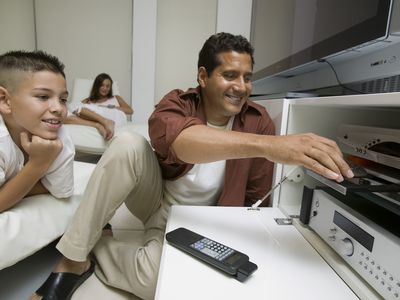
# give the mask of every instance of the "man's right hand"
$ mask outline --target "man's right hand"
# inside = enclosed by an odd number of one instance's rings
[[[272,161],[281,163],[290,164],[301,165],[328,178],[338,181],[338,182],[343,181],[343,177],[352,177],[354,176],[349,166],[343,158],[343,156],[336,142],[327,138],[310,133],[303,134],[274,136],[267,158]]]

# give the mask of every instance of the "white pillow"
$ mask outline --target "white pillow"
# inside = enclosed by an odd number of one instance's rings
[[[64,232],[81,200],[84,191],[95,165],[92,164],[74,161],[74,193],[70,198],[58,199],[50,195],[39,195],[27,197],[13,208],[7,211],[0,213],[0,270],[14,264],[39,250],[61,236]]]
[[[105,150],[108,147],[109,141],[106,141],[98,132],[94,127],[87,126],[81,125],[69,124],[65,124],[64,127],[69,134],[72,139],[76,151],[91,154],[96,154],[101,155]],[[135,132],[142,135],[148,140],[150,140],[148,133],[148,124],[135,124],[128,121],[128,124],[115,128],[115,135],[118,135],[120,132],[129,131]]]

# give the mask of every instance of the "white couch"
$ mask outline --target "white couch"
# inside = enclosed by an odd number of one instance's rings
[[[74,161],[74,193],[70,198],[58,199],[48,194],[37,195],[25,198],[14,207],[4,212],[0,213],[0,270],[10,266],[38,251],[62,235],[80,202],[81,198],[90,176],[95,166],[94,164],[79,162]]]
[[[71,137],[75,146],[76,151],[81,153],[96,154],[102,154],[107,147],[109,142],[102,137],[95,128],[89,126],[66,124],[65,126]],[[82,100],[88,97],[94,80],[88,79],[75,79],[74,82],[73,89],[70,101],[68,103],[69,110],[72,111],[80,104]],[[145,124],[137,124],[128,120],[127,125],[123,125],[115,129],[115,134],[125,131],[132,131],[142,135],[149,140],[147,123]],[[119,95],[118,82],[113,82],[113,91],[115,95]]]

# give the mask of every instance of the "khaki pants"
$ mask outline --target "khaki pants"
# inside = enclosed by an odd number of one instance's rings
[[[84,261],[92,249],[98,262],[96,269],[96,274],[105,284],[128,291],[143,299],[153,299],[155,290],[169,206],[164,199],[161,172],[155,155],[149,143],[140,135],[125,132],[115,137],[97,165],[89,181],[81,202],[68,229],[57,245],[58,250],[67,258],[77,261]],[[142,238],[134,243],[117,241],[112,237],[101,237],[102,228],[112,217],[117,209],[122,203],[126,203],[127,208],[144,223],[144,232]]]

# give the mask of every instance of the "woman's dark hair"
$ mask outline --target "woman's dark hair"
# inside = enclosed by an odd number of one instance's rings
[[[113,81],[109,74],[104,73],[100,73],[102,74],[97,75],[93,83],[89,98],[90,100],[95,102],[101,98],[99,91],[100,88],[104,80],[108,79],[111,83],[111,87],[107,97],[110,98],[113,96],[113,92],[112,87]]]
[[[221,64],[221,62],[218,55],[223,52],[234,51],[240,53],[246,53],[251,56],[252,64],[252,68],[254,64],[254,56],[253,58],[254,49],[250,43],[247,39],[240,35],[235,35],[228,33],[222,32],[213,35],[207,39],[199,53],[198,68],[203,67],[206,69],[208,77],[210,76],[214,69]]]

